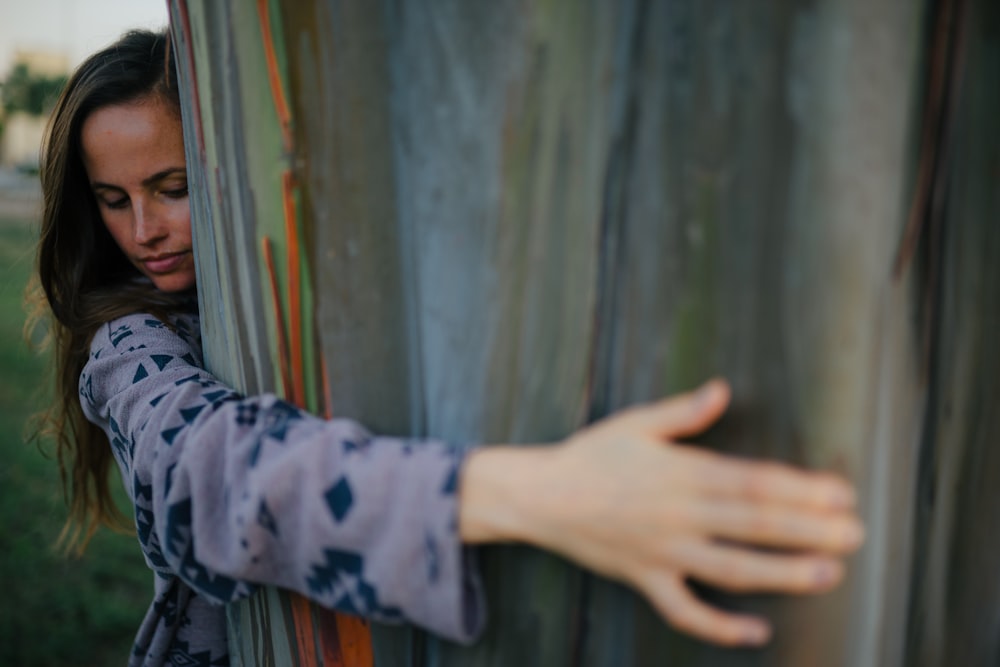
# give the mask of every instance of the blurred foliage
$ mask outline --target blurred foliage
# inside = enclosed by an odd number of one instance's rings
[[[67,80],[66,75],[54,76],[41,75],[33,73],[25,63],[17,63],[3,83],[2,90],[2,102],[5,113],[10,113],[19,111],[35,116],[45,115],[55,103]]]
[[[0,599],[0,665],[24,667],[92,667],[126,664],[135,633],[152,597],[152,577],[142,559],[135,537],[99,531],[82,559],[63,556],[53,547],[66,517],[57,467],[49,446],[24,440],[26,418],[37,411],[48,394],[46,359],[30,351],[24,343],[21,330],[24,319],[22,295],[32,267],[34,235],[26,221],[6,219],[0,213],[0,526],[0,581],[4,582]],[[119,502],[127,503],[124,493],[116,483]]]

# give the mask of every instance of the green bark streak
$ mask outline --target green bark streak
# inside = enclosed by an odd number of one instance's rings
[[[664,381],[665,393],[673,393],[694,387],[712,374],[711,362],[719,345],[719,329],[716,299],[720,289],[718,280],[720,271],[717,260],[720,237],[719,202],[721,195],[717,177],[701,175],[696,185],[694,216],[685,229],[687,243],[683,253],[688,273],[682,279],[684,289],[676,306],[671,336],[672,346],[677,352],[670,359]]]

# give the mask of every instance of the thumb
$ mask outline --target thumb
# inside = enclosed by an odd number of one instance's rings
[[[631,410],[628,416],[631,426],[656,436],[666,438],[685,438],[702,432],[714,423],[724,413],[730,402],[731,392],[728,383],[721,379],[712,379],[693,391],[677,395]]]

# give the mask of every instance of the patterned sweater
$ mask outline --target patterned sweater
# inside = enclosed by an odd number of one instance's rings
[[[456,482],[464,454],[444,443],[372,436],[354,421],[318,419],[270,395],[243,398],[203,369],[197,316],[177,316],[172,329],[148,315],[131,315],[104,325],[96,334],[79,385],[84,414],[106,432],[134,507],[137,535],[146,561],[155,573],[155,597],[138,633],[129,665],[148,667],[167,665],[228,665],[224,604],[252,594],[258,585],[269,584],[296,591],[327,607],[383,621],[409,621],[448,638],[468,643],[480,632],[485,618],[480,582],[456,533]]]

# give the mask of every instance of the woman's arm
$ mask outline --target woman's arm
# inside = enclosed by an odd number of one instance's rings
[[[801,471],[779,464],[741,460],[676,443],[704,430],[721,416],[729,401],[728,385],[714,380],[695,392],[650,405],[632,408],[577,433],[555,448],[494,447],[475,451],[465,463],[460,488],[460,536],[468,543],[516,541],[557,552],[585,567],[637,588],[672,625],[699,638],[726,645],[756,645],[766,642],[771,632],[764,619],[722,612],[697,599],[685,584],[688,577],[736,592],[816,593],[831,589],[843,576],[842,556],[855,550],[862,541],[862,525],[853,513],[854,493],[849,485],[834,475]],[[782,550],[764,552],[756,546]]]
[[[702,393],[630,409],[581,431],[552,448],[487,447],[466,456],[440,442],[372,437],[353,421],[324,422],[270,396],[240,397],[203,370],[191,336],[139,315],[106,326],[95,338],[92,357],[81,378],[81,396],[87,416],[106,430],[134,502],[140,541],[150,563],[163,574],[174,573],[208,598],[223,601],[249,594],[252,582],[274,584],[302,592],[322,604],[388,620],[403,617],[454,639],[471,640],[482,625],[477,578],[466,569],[459,543],[518,541],[559,553],[587,568],[637,587],[676,627],[719,643],[760,643],[768,631],[760,620],[725,615],[698,602],[683,584],[688,576],[731,589],[806,592],[829,589],[842,575],[838,555],[852,550],[860,539],[850,488],[836,478],[794,471],[780,466],[737,461],[673,442],[702,430],[719,417],[729,399],[725,384],[711,383]],[[733,542],[814,551],[821,555],[765,555],[734,546]]]
[[[352,420],[322,420],[269,395],[242,397],[201,368],[196,322],[177,319],[173,331],[154,319],[140,315],[121,318],[96,333],[90,359],[81,376],[81,399],[85,414],[106,431],[134,504],[138,538],[148,561],[162,578],[178,577],[207,601],[226,602],[251,594],[255,584],[268,584],[296,591],[324,606],[385,621],[408,620],[440,635],[468,643],[483,627],[483,602],[477,578],[457,533],[457,480],[464,452],[444,442],[374,436]]]

